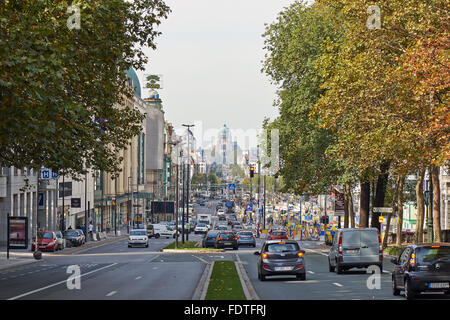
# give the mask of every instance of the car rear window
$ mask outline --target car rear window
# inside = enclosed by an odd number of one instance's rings
[[[250,237],[254,234],[252,232],[241,232],[237,235],[244,236],[248,236]]]
[[[352,231],[343,232],[342,234],[343,242],[344,245],[351,244],[360,244],[361,240],[361,232],[360,232],[356,230],[352,230]]]
[[[294,243],[274,243],[272,244],[268,244],[266,248],[266,251],[270,253],[276,253],[288,251],[299,251],[299,247],[298,244]]]
[[[272,236],[273,235],[277,236],[286,235],[286,232],[278,231],[274,231],[276,232],[272,232]]]
[[[220,236],[222,239],[229,240],[233,239],[235,235],[231,233],[224,233],[220,234]]]
[[[438,261],[446,261],[450,262],[450,247],[448,246],[444,246],[434,247],[431,246],[427,247],[423,247],[417,248],[416,253],[417,257],[416,257],[418,265],[419,264],[432,264]]]
[[[38,238],[45,239],[53,239],[53,234],[49,232],[39,232],[38,234]]]
[[[131,230],[130,235],[138,236],[142,236],[146,235],[146,231],[142,230],[143,231],[139,230],[135,230],[137,231],[132,231]]]

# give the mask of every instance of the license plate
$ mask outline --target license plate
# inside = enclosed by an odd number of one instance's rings
[[[294,268],[292,267],[275,267],[274,270],[277,271],[290,271]]]
[[[358,250],[346,250],[346,253],[351,254],[357,254],[358,252]]]
[[[225,245],[232,245],[232,242],[225,242]]]
[[[432,289],[450,288],[448,287],[450,287],[449,283],[429,283],[428,287]]]

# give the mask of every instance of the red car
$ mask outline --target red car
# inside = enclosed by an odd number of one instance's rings
[[[275,240],[284,239],[288,239],[287,233],[285,231],[281,231],[275,230],[277,231],[272,231],[272,233],[270,235],[269,240]]]
[[[37,236],[38,240],[38,249],[41,251],[49,251],[54,252],[57,250],[58,246],[58,241],[56,235],[53,231],[40,231]],[[36,251],[35,250],[36,241],[33,241],[32,246],[32,251]]]

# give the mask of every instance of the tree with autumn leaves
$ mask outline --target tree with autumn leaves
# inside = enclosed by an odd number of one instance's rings
[[[322,178],[328,183],[361,183],[360,226],[368,226],[370,190],[373,186],[372,207],[385,207],[385,195],[389,176],[396,182],[393,189],[397,190],[392,205],[396,208],[401,222],[403,202],[403,185],[406,175],[413,173],[418,175],[417,198],[419,216],[418,231],[423,224],[423,179],[427,168],[432,175],[434,190],[439,191],[438,171],[440,166],[449,162],[450,113],[448,109],[449,65],[448,57],[449,31],[448,9],[445,1],[417,0],[389,0],[382,1],[348,0],[318,0],[310,6],[303,2],[295,2],[303,9],[297,14],[288,8],[279,16],[284,17],[289,13],[298,16],[300,29],[317,24],[328,26],[327,32],[340,36],[317,37],[306,42],[300,42],[292,36],[296,32],[287,28],[279,30],[278,39],[289,39],[269,48],[266,63],[277,71],[268,74],[281,86],[279,97],[280,117],[273,121],[272,126],[288,127],[291,132],[301,131],[308,125],[308,136],[313,136],[325,130],[330,138],[321,155],[313,159],[288,157],[283,149],[301,149],[306,143],[299,136],[279,138],[285,145],[280,144],[280,155],[284,168],[306,168],[317,170],[310,164],[318,158],[324,160],[324,168],[331,166],[339,170]],[[303,55],[303,61],[312,61],[319,80],[309,85],[315,86],[319,95],[316,100],[292,100],[296,97],[301,97],[305,87],[302,83],[303,75],[295,72],[297,60],[286,59],[281,66],[274,63],[274,58],[286,54],[289,41],[297,44]],[[439,199],[435,197],[434,214],[435,240],[440,242]],[[308,185],[307,175],[299,176],[290,172],[285,185],[294,185],[300,181]],[[380,13],[380,26],[372,29],[373,5],[377,5]],[[299,84],[290,94],[285,86],[286,82]],[[379,228],[378,213],[372,215],[372,225]],[[310,113],[295,113],[304,103]],[[275,79],[283,68],[294,71]],[[302,19],[302,15],[307,10],[314,21]],[[267,33],[269,43],[275,42],[275,36]],[[290,114],[282,108],[288,102]],[[310,51],[311,47],[320,48],[320,51]],[[423,241],[419,232],[418,242]],[[397,226],[401,234],[401,223]]]
[[[155,38],[161,34],[156,28],[171,10],[162,0],[137,0],[131,1],[117,0],[101,1],[73,0],[35,0],[13,1],[5,0],[0,8],[0,165],[40,169],[42,165],[53,170],[75,175],[85,173],[88,168],[114,173],[119,172],[122,159],[117,157],[118,151],[128,147],[130,139],[141,131],[144,115],[135,109],[124,107],[126,97],[133,98],[133,91],[128,85],[127,71],[131,68],[142,70],[147,61],[142,48],[146,46],[155,50]],[[78,13],[79,28],[69,24]],[[76,6],[77,10],[70,10]]]

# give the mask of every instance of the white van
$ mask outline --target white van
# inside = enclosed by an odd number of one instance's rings
[[[155,224],[153,225],[154,235],[152,235],[156,238],[162,237],[171,238],[175,238],[176,236],[176,230],[168,225],[164,224]]]

